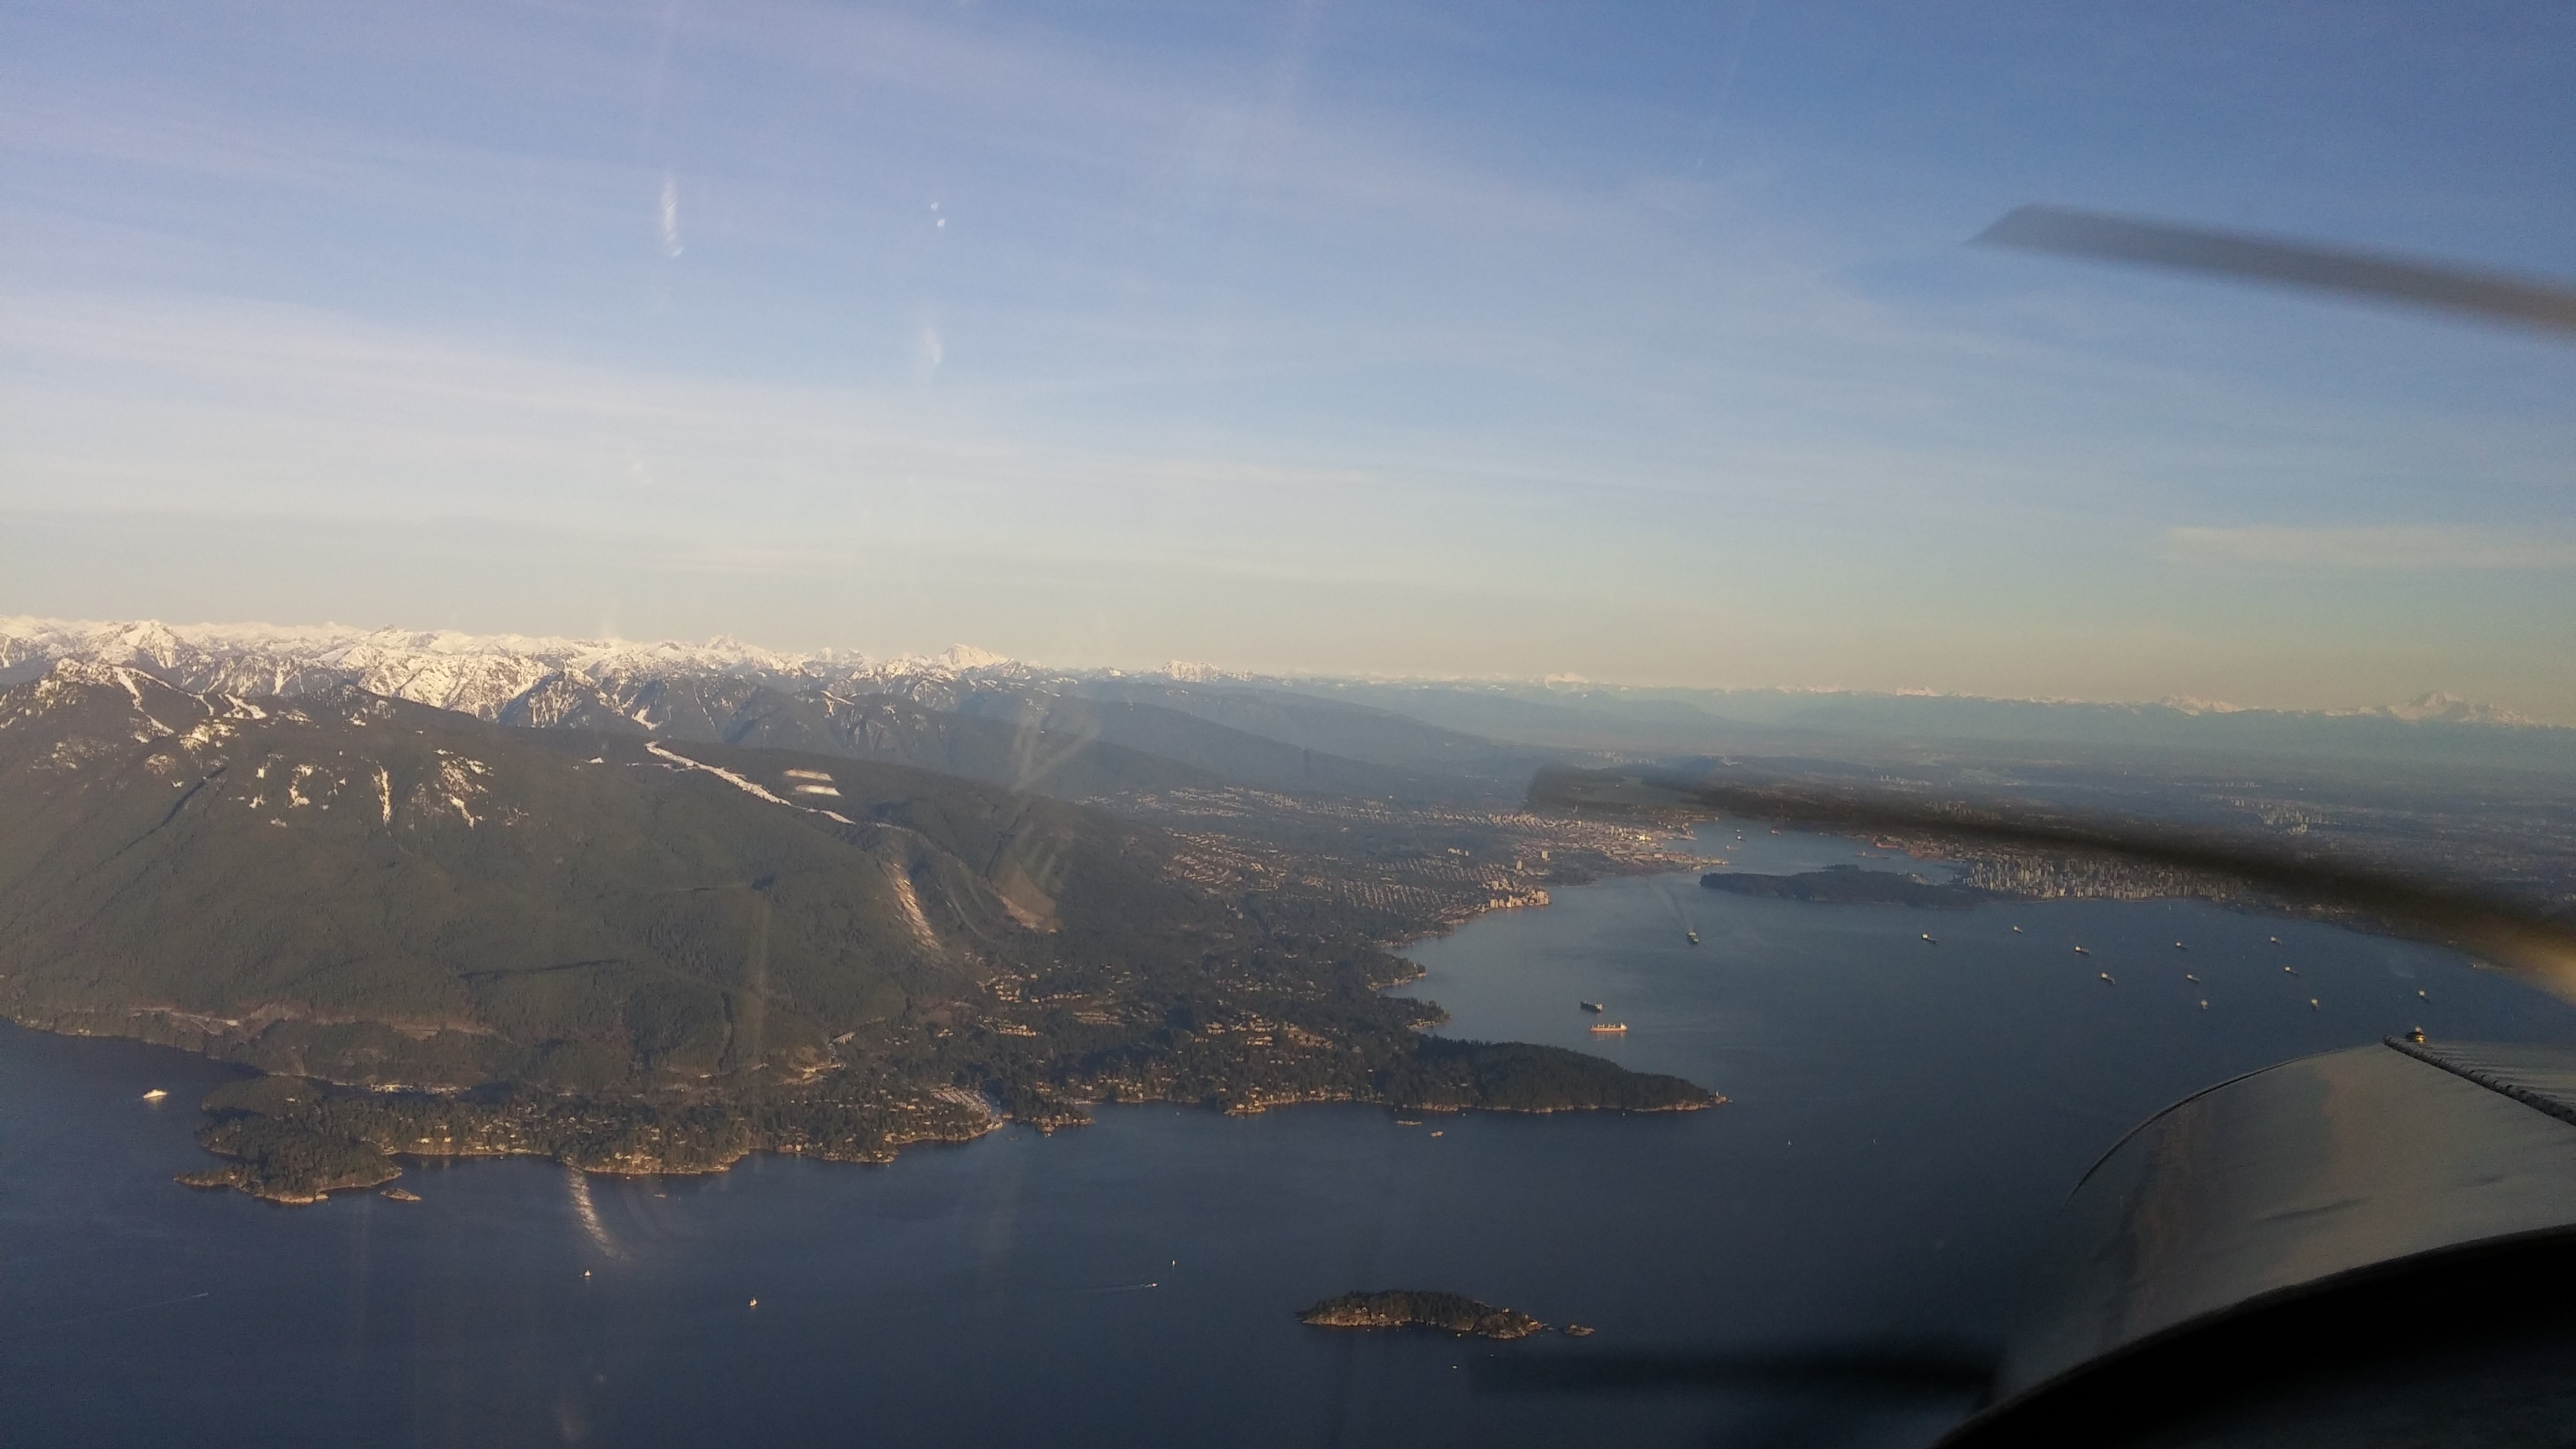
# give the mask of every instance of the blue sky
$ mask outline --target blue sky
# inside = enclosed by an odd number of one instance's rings
[[[1858,687],[2342,707],[2441,689],[2576,723],[2576,349],[2506,330],[1963,246],[2025,201],[2092,206],[2576,278],[2576,15],[2538,6],[1870,4],[1627,6],[811,4],[80,5],[23,0],[0,13],[0,614],[347,622],[920,650],[962,640],[1051,663],[1137,666],[1179,657],[1268,669]]]

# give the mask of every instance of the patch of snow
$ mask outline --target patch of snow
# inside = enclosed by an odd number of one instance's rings
[[[940,944],[923,910],[914,886],[908,875],[889,862],[885,868],[899,906],[917,941],[927,950],[939,951]]]
[[[671,763],[678,768],[699,770],[713,775],[738,789],[770,803],[787,806],[792,803],[765,788],[729,770],[699,762],[666,749],[657,742],[648,742],[646,746],[648,751]]]
[[[730,770],[700,762],[665,748],[657,742],[646,742],[646,749],[666,762],[664,768],[699,771],[711,774],[740,790],[766,802],[807,813],[821,815],[843,825],[854,824],[849,818],[829,809],[800,805],[782,797]],[[838,790],[810,785],[795,786],[796,793],[818,793],[838,796]]]

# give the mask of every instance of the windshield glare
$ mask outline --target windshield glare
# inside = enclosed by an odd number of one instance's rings
[[[2546,8],[481,3],[385,9],[24,2],[0,19],[0,1384],[36,1442],[1929,1442],[2170,1322],[2063,1265],[2164,1204],[2280,1279],[2221,1276],[2204,1306],[2229,1311],[2436,1248],[2568,1227],[2552,1210],[2467,1228],[2401,1161],[2486,1141],[2462,1179],[2543,1169],[2576,1035],[2575,67]],[[2419,1149],[2297,1118],[2288,1092],[2225,1099],[2311,1178],[2155,1177],[2214,1139],[2155,1115],[2212,1085],[2293,1062],[2353,1102],[2483,1090],[2534,1121],[2431,1129]],[[2223,1235],[2348,1188],[2392,1207],[2258,1252]],[[2089,1208],[2076,1183],[2128,1179],[2130,1208]]]

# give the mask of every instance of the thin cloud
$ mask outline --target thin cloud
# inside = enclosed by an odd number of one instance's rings
[[[2166,554],[2178,560],[2281,568],[2374,571],[2475,570],[2548,570],[2576,568],[2576,540],[2534,537],[2478,527],[2435,525],[2304,527],[2257,525],[2230,527],[2176,527],[2161,535]]]

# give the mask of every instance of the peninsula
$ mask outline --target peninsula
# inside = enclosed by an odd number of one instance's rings
[[[192,693],[136,669],[66,662],[0,693],[0,1015],[43,1030],[149,1039],[260,1070],[207,1096],[198,1140],[227,1161],[183,1180],[295,1203],[390,1182],[404,1158],[531,1154],[610,1174],[718,1172],[752,1151],[880,1162],[908,1143],[970,1139],[1012,1119],[1045,1129],[1081,1124],[1093,1103],[1172,1100],[1238,1113],[1329,1100],[1437,1110],[1692,1110],[1721,1100],[1702,1086],[1555,1047],[1435,1038],[1438,1007],[1383,994],[1416,973],[1391,944],[1527,895],[1508,872],[1460,869],[1482,837],[1440,816],[1373,805],[1260,806],[1301,834],[1224,834],[1211,819],[1162,822],[906,764],[568,727],[516,728],[344,686],[287,697]],[[1388,884],[1378,859],[1420,860],[1418,885]]]
[[[1711,872],[1700,877],[1703,888],[1744,895],[1823,903],[1881,904],[1954,909],[1965,908],[2000,898],[1998,893],[1968,885],[1933,883],[1916,874],[1865,870],[1849,864],[1838,864],[1821,870],[1788,875],[1773,875],[1743,872]]]

